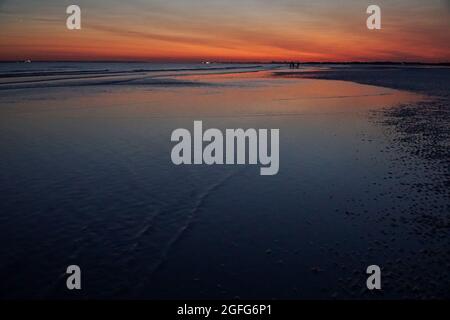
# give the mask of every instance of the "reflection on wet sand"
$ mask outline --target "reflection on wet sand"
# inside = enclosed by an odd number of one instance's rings
[[[2,88],[0,145],[2,150],[0,207],[1,211],[0,240],[11,245],[0,249],[1,273],[6,274],[12,267],[28,285],[25,291],[11,277],[2,277],[10,297],[65,297],[64,281],[54,276],[71,263],[81,264],[86,271],[90,297],[155,298],[336,298],[366,298],[364,270],[375,262],[390,271],[400,258],[403,270],[411,270],[415,253],[420,247],[420,238],[411,233],[411,226],[402,222],[415,194],[405,195],[412,183],[426,184],[433,180],[434,169],[416,170],[423,164],[420,159],[411,159],[403,166],[394,160],[407,155],[392,144],[384,128],[371,120],[369,111],[429,99],[419,94],[341,81],[273,78],[267,71],[197,75],[192,71],[183,75],[172,72],[160,75],[145,75],[137,81],[110,82],[99,79],[79,85]],[[174,129],[192,126],[193,120],[203,120],[205,126],[217,128],[280,128],[280,170],[278,175],[268,178],[254,173],[259,169],[249,166],[174,166],[170,160],[170,134]],[[446,266],[432,259],[422,261],[419,284],[427,296],[446,289],[439,283],[437,290],[427,284]],[[385,298],[396,298],[404,295],[409,275],[391,275],[384,276]],[[16,268],[26,255],[30,267]],[[434,205],[445,205],[445,198],[436,198]],[[432,210],[431,204],[423,203],[424,210]]]

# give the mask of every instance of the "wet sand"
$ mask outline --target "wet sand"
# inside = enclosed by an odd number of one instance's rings
[[[449,296],[448,188],[439,184],[449,171],[433,159],[413,154],[411,144],[404,140],[408,136],[393,113],[407,106],[429,105],[438,101],[424,94],[344,81],[272,77],[272,71],[258,68],[252,70],[132,72],[97,77],[102,71],[81,79],[51,74],[23,81],[9,77],[0,86],[0,145],[4,160],[0,165],[0,242],[11,244],[0,248],[0,296],[8,298],[72,298],[65,288],[64,268],[71,263],[81,265],[86,283],[81,298],[194,298],[331,299],[424,298]],[[280,174],[263,179],[254,166],[209,166],[175,167],[170,160],[170,133],[177,128],[190,128],[195,120],[203,120],[206,127],[227,128],[280,128]],[[365,270],[369,264],[379,264],[383,271],[383,292],[367,292]],[[98,71],[111,67],[95,66]],[[413,140],[427,150],[426,144]]]
[[[418,182],[408,184],[409,191],[405,192],[405,198],[415,195],[411,203],[403,212],[405,216],[403,223],[410,226],[423,247],[410,258],[416,261],[426,261],[431,264],[440,265],[450,272],[450,236],[450,77],[450,68],[434,66],[328,66],[316,71],[298,72],[275,72],[276,76],[295,78],[339,80],[404,90],[420,93],[430,97],[425,101],[403,104],[371,112],[374,122],[384,127],[392,142],[391,148],[409,154],[394,160],[396,165],[407,167],[416,159],[420,159],[422,164],[413,171],[423,172],[433,178],[428,183]],[[433,292],[440,282],[450,285],[449,273],[430,275],[431,266],[425,271],[420,271],[420,264],[411,263],[404,269],[417,274],[416,278],[429,277],[428,292]],[[423,298],[431,297],[441,298],[450,296],[449,290],[442,291],[442,297],[438,294],[425,294],[420,287],[405,283],[408,291],[413,293],[412,297]],[[404,297],[411,297],[407,293]]]

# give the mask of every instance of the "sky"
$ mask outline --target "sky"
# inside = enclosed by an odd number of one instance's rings
[[[113,60],[167,61],[251,61],[295,60],[304,62],[311,61],[399,61],[450,62],[450,0],[308,0],[69,0],[43,0],[35,1],[13,0],[0,0],[0,60]],[[366,10],[369,4],[379,4],[382,14],[382,30],[368,30],[366,26],[367,15]],[[66,7],[74,3],[81,7],[81,30],[67,30],[66,25]]]

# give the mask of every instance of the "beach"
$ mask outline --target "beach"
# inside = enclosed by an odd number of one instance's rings
[[[280,64],[207,64],[85,63],[0,63],[0,146],[3,160],[0,164],[0,241],[6,245],[0,246],[0,296],[4,298],[74,298],[65,288],[65,268],[71,264],[80,265],[87,285],[77,298],[171,299],[382,299],[450,297],[450,258],[449,125],[450,69],[443,67],[348,65],[309,65],[293,71]],[[178,128],[191,128],[199,119],[209,128],[280,129],[279,173],[273,176],[260,176],[258,166],[175,166],[171,160],[171,133]],[[371,292],[366,289],[366,267],[374,263],[383,269],[383,291]]]

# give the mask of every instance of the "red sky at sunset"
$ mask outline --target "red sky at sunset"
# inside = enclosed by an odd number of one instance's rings
[[[366,8],[372,2],[348,0],[341,1],[247,0],[211,0],[207,1],[193,0],[152,1],[134,0],[127,1],[101,0],[76,2],[82,8],[82,30],[70,31],[65,27],[66,7],[75,1],[42,0],[38,2],[0,0],[0,60],[135,60],[180,61],[216,60],[225,61],[260,61],[283,60],[316,61],[405,61],[450,62],[450,1],[377,1],[382,10],[382,30],[371,31],[366,28]]]

